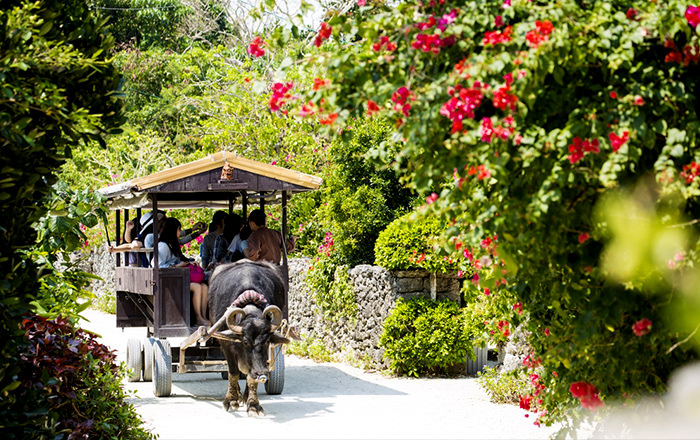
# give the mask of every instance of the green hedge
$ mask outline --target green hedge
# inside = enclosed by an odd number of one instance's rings
[[[384,331],[380,339],[380,345],[385,348],[384,358],[389,360],[391,368],[399,375],[421,376],[425,375],[448,374],[456,367],[463,366],[467,355],[473,356],[473,349],[470,339],[470,331],[458,305],[450,300],[433,301],[420,297],[408,300],[398,299],[395,308],[386,320],[384,326]]]

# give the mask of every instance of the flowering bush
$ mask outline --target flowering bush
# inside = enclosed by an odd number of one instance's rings
[[[545,372],[538,381],[545,423],[562,418],[569,407],[579,407],[585,413],[610,399],[663,390],[671,370],[696,355],[688,341],[696,334],[679,319],[666,319],[673,314],[688,316],[684,309],[697,311],[700,303],[685,283],[697,265],[697,225],[699,185],[693,164],[699,162],[697,105],[698,65],[697,7],[680,1],[531,2],[525,0],[403,2],[394,6],[375,1],[328,20],[333,36],[347,45],[323,44],[326,52],[307,61],[325,65],[331,84],[303,101],[325,102],[338,116],[331,128],[340,127],[351,117],[366,113],[382,115],[392,121],[400,147],[393,165],[409,169],[411,186],[423,193],[434,191],[428,210],[448,225],[443,244],[474,267],[473,283],[465,283],[467,293],[480,291],[484,309],[498,312],[488,320],[495,335],[510,333],[511,319],[526,316],[531,342]],[[632,185],[646,175],[655,182],[651,190],[639,190],[603,207],[607,194]],[[568,391],[575,382],[589,384],[586,393]],[[632,327],[644,318],[653,325],[636,329],[644,335],[636,336]],[[393,43],[394,50],[374,51],[376,42]],[[646,210],[625,210],[637,199]],[[634,219],[634,212],[647,212],[646,223]],[[684,251],[681,265],[673,257]],[[610,375],[610,370],[625,371],[625,375]],[[632,244],[641,245],[639,258]]]

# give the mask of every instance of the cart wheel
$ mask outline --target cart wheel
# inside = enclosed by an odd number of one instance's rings
[[[284,368],[285,370],[284,354],[282,351],[282,346],[277,346],[273,349],[277,356],[275,362],[275,367],[270,373],[270,378],[265,383],[265,390],[268,395],[277,395],[282,393],[284,386]]]
[[[138,382],[140,379],[143,366],[143,356],[141,342],[139,339],[129,339],[127,343],[126,357],[127,361],[127,366],[129,370],[128,377],[128,382]]]
[[[148,338],[143,341],[142,347],[143,345],[143,381],[148,382],[152,381],[153,374],[152,376],[154,354],[153,345],[155,338]]]
[[[166,397],[170,395],[172,382],[172,357],[169,342],[165,340],[155,339],[153,343],[154,361],[153,359],[152,372],[153,392],[156,397]]]

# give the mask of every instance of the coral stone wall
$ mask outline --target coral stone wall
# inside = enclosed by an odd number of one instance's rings
[[[356,297],[357,313],[355,319],[340,318],[336,321],[328,320],[314,302],[313,294],[305,284],[305,277],[311,261],[307,259],[292,259],[289,266],[290,286],[288,305],[290,323],[300,329],[303,335],[321,339],[326,346],[336,351],[341,352],[359,362],[366,367],[380,369],[388,367],[388,363],[382,359],[384,349],[379,347],[379,340],[383,331],[383,324],[399,297],[430,296],[430,274],[422,271],[389,271],[378,266],[360,265],[349,270],[349,279]],[[459,280],[453,276],[437,275],[437,297],[460,301]]]

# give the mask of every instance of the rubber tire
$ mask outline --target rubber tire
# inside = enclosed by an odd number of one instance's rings
[[[172,378],[172,356],[169,342],[166,340],[154,339],[153,346],[154,358],[152,368],[152,379],[154,396],[159,397],[166,397],[171,394]]]
[[[282,346],[278,346],[274,349],[277,354],[277,357],[275,363],[275,368],[270,373],[269,379],[265,383],[265,390],[268,395],[278,395],[282,393],[284,386],[284,368],[285,370],[284,353],[280,351],[282,350]]]
[[[148,338],[144,340],[142,345],[143,349],[143,359],[142,380],[145,382],[152,382],[152,375],[154,355],[153,344],[155,340],[154,338]]]
[[[127,342],[126,358],[127,368],[129,369],[127,378],[129,382],[137,382],[140,380],[143,367],[143,355],[141,341],[138,339],[129,339]]]

